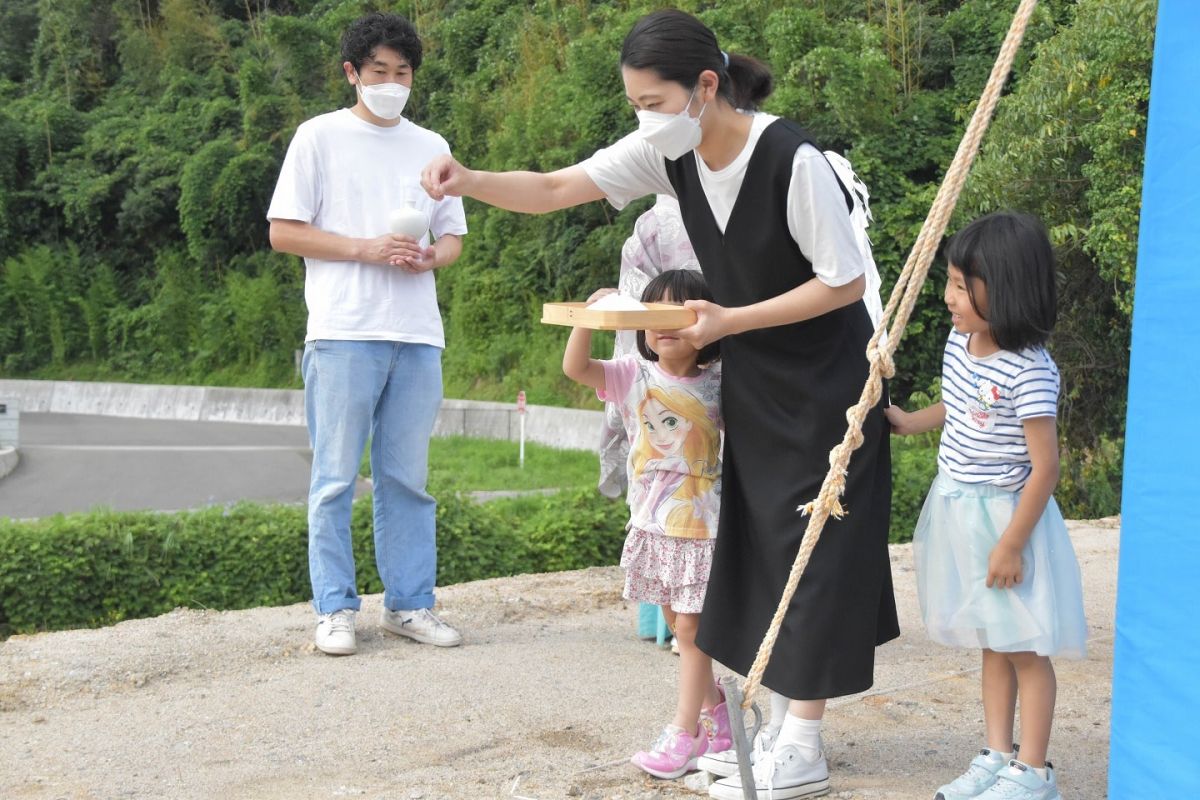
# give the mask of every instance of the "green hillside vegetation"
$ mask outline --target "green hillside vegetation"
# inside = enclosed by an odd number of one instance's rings
[[[412,119],[445,135],[462,161],[477,167],[551,169],[575,162],[634,128],[616,69],[620,42],[635,18],[662,3],[567,0],[418,0],[396,3],[336,2],[332,0],[0,0],[0,376],[294,387],[293,354],[304,338],[303,270],[299,260],[270,251],[264,214],[288,140],[301,120],[353,102],[338,65],[337,40],[346,23],[373,7],[412,17],[428,46],[410,106]],[[1117,510],[1132,291],[1155,5],[1151,0],[1043,0],[955,222],[1004,206],[1038,213],[1051,229],[1061,260],[1062,310],[1052,348],[1064,376],[1063,431],[1068,502],[1092,516]],[[873,192],[875,256],[887,283],[903,264],[1008,26],[1017,0],[725,0],[678,4],[704,18],[728,50],[756,55],[771,64],[779,86],[765,109],[805,124],[826,147],[845,152]],[[564,380],[559,367],[566,331],[537,324],[542,301],[580,298],[616,280],[621,245],[648,199],[619,214],[602,202],[545,216],[521,216],[468,203],[470,230],[461,262],[437,276],[447,335],[446,396],[506,400],[524,388],[531,403],[589,405],[592,394]],[[904,399],[937,377],[947,321],[935,272],[902,345],[891,395]]]

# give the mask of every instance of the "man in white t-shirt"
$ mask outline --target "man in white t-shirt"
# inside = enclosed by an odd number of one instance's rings
[[[342,39],[343,70],[356,95],[355,106],[314,117],[299,126],[287,152],[267,216],[273,249],[303,257],[306,265],[305,296],[309,314],[303,363],[306,411],[314,458],[309,493],[309,565],[317,619],[316,647],[329,654],[355,653],[354,615],[360,607],[350,533],[351,504],[361,453],[370,437],[376,559],[385,590],[382,628],[439,647],[459,645],[462,636],[432,613],[436,572],[435,501],[426,491],[429,441],[442,399],[441,357],[444,341],[433,272],[456,261],[467,226],[460,198],[432,201],[419,188],[420,169],[435,156],[451,152],[444,138],[400,116],[422,58],[422,44],[410,22],[402,16],[374,13],[351,23]]]

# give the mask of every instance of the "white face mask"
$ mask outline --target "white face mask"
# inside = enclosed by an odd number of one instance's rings
[[[400,117],[410,94],[410,88],[398,83],[385,83],[366,86],[362,84],[361,77],[358,77],[357,87],[362,100],[369,111],[377,117],[386,120],[393,120]]]
[[[643,139],[660,151],[669,160],[676,160],[686,153],[696,148],[702,141],[702,131],[700,125],[700,120],[707,106],[707,102],[702,108],[699,115],[691,117],[688,110],[695,95],[695,88],[685,108],[677,114],[669,114],[645,110],[638,111],[639,131]]]

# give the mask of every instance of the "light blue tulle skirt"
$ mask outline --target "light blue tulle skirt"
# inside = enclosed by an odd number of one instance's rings
[[[1022,552],[1023,581],[1012,589],[988,588],[986,584],[989,554],[1005,530],[1017,506],[1020,493],[989,485],[964,484],[940,472],[926,499],[914,536],[914,554],[920,604],[926,629],[933,640],[948,645],[1008,652],[1035,652],[1040,655],[1079,658],[1086,656],[1086,622],[1083,609],[1080,571],[1068,533],[1056,502],[1051,497]]]

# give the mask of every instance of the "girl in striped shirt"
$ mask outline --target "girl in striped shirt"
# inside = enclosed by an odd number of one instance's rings
[[[1056,318],[1054,254],[1043,225],[1031,216],[999,212],[979,219],[951,238],[946,247],[948,274],[944,298],[953,323],[942,362],[942,401],[912,413],[893,406],[885,411],[896,435],[910,435],[943,427],[938,456],[939,472],[923,508],[913,540],[919,595],[925,625],[935,642],[982,649],[982,685],[986,744],[963,775],[938,790],[937,800],[987,799],[1061,800],[1052,767],[1046,760],[1057,685],[1050,656],[1084,657],[1086,633],[1079,570],[1064,521],[1052,495],[1059,476],[1056,418],[1060,376],[1045,347]],[[1013,730],[1017,699],[1021,708],[1021,760],[1016,759]]]

